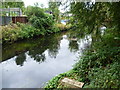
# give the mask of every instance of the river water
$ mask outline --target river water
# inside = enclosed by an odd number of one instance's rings
[[[14,43],[10,45],[3,45],[2,49],[2,57],[3,61],[0,64],[1,67],[2,65],[2,88],[37,88],[44,87],[44,86],[46,83],[47,82],[54,77],[59,74],[68,71],[73,68],[73,66],[77,61],[79,56],[82,55],[82,51],[87,47],[90,45],[91,41],[89,39],[89,41],[85,38],[77,38],[73,33],[72,35],[70,31],[66,31],[68,32],[63,32],[50,35],[37,37],[38,38],[24,40]]]

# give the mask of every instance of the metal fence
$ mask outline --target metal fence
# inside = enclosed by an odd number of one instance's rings
[[[22,10],[19,8],[4,8],[0,9],[0,14],[1,12],[0,17],[0,25],[6,25],[10,23],[10,22],[15,23],[19,22],[22,23],[27,23],[28,21],[27,16],[22,16]],[[4,16],[4,14],[5,14],[5,15]],[[14,14],[16,15],[13,15]]]
[[[12,23],[12,17],[4,16],[0,16],[0,25],[6,25],[10,23],[11,21]]]

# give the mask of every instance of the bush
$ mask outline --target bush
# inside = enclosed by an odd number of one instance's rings
[[[8,42],[13,42],[18,40],[21,39],[33,37],[36,33],[37,30],[33,27],[31,25],[18,23],[16,24],[10,24],[5,26],[1,26],[2,30],[2,39],[3,43]]]
[[[16,41],[18,39],[20,30],[20,27],[16,26],[18,25],[13,24],[11,25],[1,26],[2,30],[2,41],[5,42],[12,41]]]
[[[61,78],[65,77],[74,78],[76,80],[81,81],[79,82],[84,82],[85,84],[83,88],[120,88],[120,81],[119,83],[120,74],[119,70],[120,66],[119,64],[120,60],[120,42],[119,38],[120,36],[118,34],[114,33],[115,28],[113,29],[106,30],[107,34],[106,32],[104,36],[103,35],[101,42],[95,42],[89,49],[85,50],[83,55],[79,60],[74,66],[74,67],[70,73],[66,73],[62,74],[64,76],[59,75],[60,77],[59,79],[56,75],[56,77],[50,81],[46,87],[58,88],[60,83],[58,82],[62,79]],[[52,87],[52,83],[54,84]],[[115,38],[116,36],[117,38],[117,39]],[[53,87],[54,86],[56,87]]]
[[[53,33],[57,32],[61,30],[58,26],[53,19],[53,16],[48,14],[44,13],[43,9],[40,8],[36,6],[30,6],[27,10],[26,12],[29,20],[30,24],[24,24],[20,23],[14,24],[10,24],[5,26],[1,26],[2,30],[2,34],[3,38],[2,36],[3,43],[6,42],[12,42],[16,41],[20,39],[28,38],[38,35],[44,35],[49,33]],[[67,26],[66,28],[68,28]]]
[[[110,30],[105,31],[108,32],[102,37],[102,41],[100,42],[95,42],[92,47],[91,49],[87,50],[84,54],[84,55],[74,67],[74,70],[78,72],[79,74],[79,78],[81,78],[81,81],[86,83],[85,86],[85,87],[90,88],[116,88],[120,87],[120,82],[119,84],[118,78],[120,78],[120,74],[119,70],[120,66],[119,67],[120,55],[120,41],[119,39],[115,39],[115,37],[119,37],[118,38],[120,37],[116,35],[118,34],[111,33],[116,29],[111,29],[109,33],[108,31]]]
[[[31,9],[27,12],[28,18],[29,16],[29,21],[32,25],[33,26],[37,29],[41,30],[39,31],[45,34],[48,33],[52,33],[58,31],[59,31],[57,27],[56,28],[55,23],[53,19],[53,16],[45,13],[44,12],[42,9],[36,6],[35,7],[31,7]]]

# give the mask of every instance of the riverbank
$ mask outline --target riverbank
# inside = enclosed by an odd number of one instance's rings
[[[0,26],[1,29],[2,27],[2,43],[12,43],[23,39],[32,38],[40,35],[44,35],[58,32],[66,30],[71,27],[69,26],[71,25],[58,24],[54,24],[53,28],[52,26],[53,29],[49,30],[41,30],[36,28],[29,24],[26,24],[18,23],[16,24],[11,24],[4,26]]]
[[[3,88],[26,88],[42,88],[45,84],[47,82],[54,77],[54,76],[67,71],[71,69],[73,64],[75,64],[74,58],[75,59],[77,59],[78,53],[79,48],[76,51],[76,47],[85,48],[84,47],[80,45],[85,43],[83,42],[78,43],[73,41],[74,46],[71,46],[71,41],[69,36],[72,32],[71,30],[67,30],[67,31],[60,32],[42,36],[39,36],[34,38],[26,39],[9,44],[7,44],[3,45],[2,50],[2,60],[1,65],[6,68],[3,71],[4,74],[3,81],[5,81],[3,84]],[[17,84],[16,82],[17,78],[19,82]],[[32,73],[33,74],[29,75],[31,71]],[[11,75],[14,78],[10,78]],[[66,66],[67,64],[67,68]],[[66,54],[63,54],[64,53]]]
[[[98,42],[92,42],[92,44],[90,48],[84,51],[84,53],[82,57],[79,57],[79,58],[78,62],[74,65],[73,69],[65,73],[59,75],[55,77],[51,80],[48,83],[45,87],[46,88],[53,88],[51,89],[60,88],[68,88],[70,87],[63,86],[61,83],[61,79],[63,79],[65,77],[72,78],[70,79],[75,79],[77,81],[83,82],[86,84],[82,87],[85,88],[120,88],[120,84],[119,80],[120,76],[119,68],[120,68],[119,64],[120,58],[120,38],[119,34],[114,33],[114,32],[116,28],[110,28],[112,29],[107,29],[105,34],[102,36],[100,41]]]

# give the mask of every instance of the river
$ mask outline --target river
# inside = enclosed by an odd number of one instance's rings
[[[54,34],[43,36],[37,37],[33,39],[28,39],[16,42],[12,44],[8,45],[3,45],[2,49],[2,60],[3,60],[0,64],[1,67],[2,65],[2,88],[37,88],[44,87],[47,82],[54,77],[59,74],[68,71],[73,68],[73,66],[77,61],[79,56],[82,55],[83,50],[90,45],[91,41],[86,39],[87,38],[78,38],[73,33],[72,36],[70,31],[64,31],[66,32],[62,32]]]

